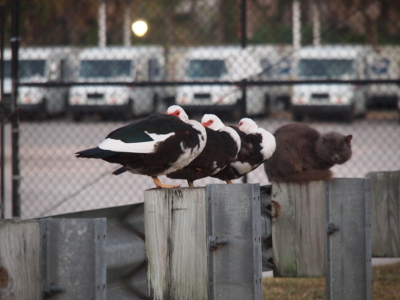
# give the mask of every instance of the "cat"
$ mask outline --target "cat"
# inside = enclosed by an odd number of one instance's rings
[[[336,132],[332,132],[321,134],[315,129],[305,124],[299,123],[289,123],[277,129],[274,134],[277,146],[273,155],[264,164],[265,171],[270,182],[287,182],[306,183],[311,181],[326,180],[332,180],[333,174],[330,168],[336,164],[342,164],[349,160],[352,154],[351,145],[352,135],[346,135]]]

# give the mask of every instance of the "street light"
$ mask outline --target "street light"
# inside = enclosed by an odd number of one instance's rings
[[[134,34],[139,37],[143,37],[146,33],[148,29],[148,26],[146,22],[142,20],[138,20],[138,21],[133,22],[131,27]]]

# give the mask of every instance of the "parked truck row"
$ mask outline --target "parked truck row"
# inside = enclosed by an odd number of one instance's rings
[[[119,117],[130,118],[165,109],[166,105],[177,103],[189,111],[199,112],[224,111],[239,115],[242,107],[243,85],[232,84],[244,82],[246,89],[246,109],[248,116],[265,115],[276,110],[291,109],[296,120],[301,120],[308,115],[324,113],[338,113],[350,120],[357,116],[363,116],[369,108],[380,106],[395,107],[400,99],[400,88],[398,84],[361,84],[347,83],[346,80],[398,80],[400,76],[400,47],[334,46],[304,47],[295,53],[290,46],[254,45],[243,49],[237,46],[201,47],[170,47],[166,49],[160,46],[71,48],[67,47],[41,48],[21,48],[19,52],[19,77],[18,104],[21,111],[25,114],[43,118],[52,115],[70,114],[76,121],[88,114],[98,114],[106,116],[115,111]],[[4,97],[9,98],[11,94],[11,51],[6,49],[4,55]],[[250,84],[260,80],[276,82],[274,84]],[[334,81],[336,83],[312,83],[313,80]],[[164,82],[184,82],[180,85],[169,85]],[[302,84],[289,84],[300,80]]]

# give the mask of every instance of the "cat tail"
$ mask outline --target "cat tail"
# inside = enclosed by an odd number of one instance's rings
[[[334,177],[332,171],[328,170],[319,170],[311,169],[313,170],[308,170],[298,173],[290,174],[279,176],[273,176],[270,181],[277,182],[282,182],[307,183],[313,181],[330,180]]]

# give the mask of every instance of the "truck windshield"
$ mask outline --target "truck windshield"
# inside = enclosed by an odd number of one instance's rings
[[[223,75],[227,74],[227,69],[224,60],[208,60],[198,59],[194,59],[189,61],[189,65],[186,73],[189,78],[219,78]]]
[[[353,64],[353,60],[347,59],[301,59],[299,62],[298,71],[299,77],[315,77],[334,78],[338,78],[342,77],[346,75],[350,76],[354,74]]]
[[[131,64],[131,60],[84,60],[81,62],[80,75],[81,78],[123,78],[130,77]]]
[[[19,78],[43,77],[45,77],[45,60],[20,60],[19,63],[18,68],[19,74]],[[4,74],[7,74],[7,66],[6,69],[6,73]]]
[[[11,78],[11,61],[7,60],[4,60],[4,73],[3,73],[5,78]]]

